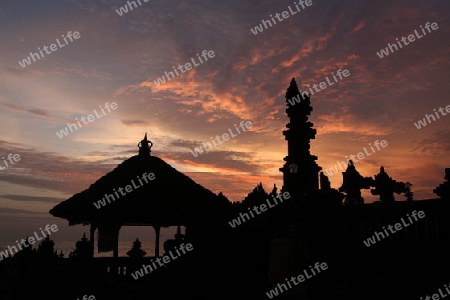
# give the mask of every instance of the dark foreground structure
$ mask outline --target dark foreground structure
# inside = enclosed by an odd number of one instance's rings
[[[408,184],[392,180],[382,168],[374,179],[361,176],[351,162],[343,173],[344,183],[339,190],[331,188],[327,177],[322,173],[316,157],[310,154],[310,140],[315,138],[316,131],[308,118],[312,110],[309,96],[304,96],[301,102],[288,106],[286,111],[290,121],[283,133],[288,143],[288,154],[281,169],[284,185],[279,193],[276,188],[267,194],[260,184],[241,203],[232,203],[221,194],[217,195],[199,185],[160,159],[151,155],[151,142],[145,137],[139,144],[139,154],[130,158],[82,192],[55,206],[50,212],[53,216],[67,219],[70,225],[90,225],[90,239],[84,238],[76,244],[77,250],[67,259],[53,254],[53,243],[48,239],[39,253],[26,248],[13,258],[0,263],[1,299],[26,299],[43,297],[47,299],[80,299],[85,295],[93,295],[98,299],[177,299],[182,296],[203,299],[405,299],[432,295],[450,281],[450,276],[445,276],[450,266],[448,239],[450,230],[448,181],[435,190],[440,199],[414,201]],[[145,274],[141,269],[143,265],[151,265],[161,258],[158,246],[155,257],[146,257],[137,239],[127,258],[118,257],[118,238],[120,227],[125,226],[152,226],[156,231],[158,245],[160,227],[185,226],[184,234],[179,230],[175,239],[165,242],[165,257],[183,244],[194,246],[192,250]],[[99,209],[93,204],[115,188],[124,187],[145,173],[153,173],[155,178],[125,196],[111,198]],[[317,262],[326,264],[327,268],[297,284],[290,278],[309,272]],[[380,202],[365,205],[360,190],[371,188],[373,194],[380,195]],[[112,258],[93,258],[95,231],[98,231],[98,251],[114,251]],[[286,101],[301,94],[293,78],[286,93]],[[404,193],[409,201],[395,201],[394,194]],[[141,270],[143,277],[136,279],[137,272]]]

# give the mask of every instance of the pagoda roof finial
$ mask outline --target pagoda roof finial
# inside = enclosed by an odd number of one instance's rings
[[[139,155],[145,157],[146,157],[150,156],[151,148],[153,145],[153,143],[147,139],[147,133],[145,133],[145,135],[143,139],[138,143],[139,151]],[[150,147],[149,145],[150,143]]]

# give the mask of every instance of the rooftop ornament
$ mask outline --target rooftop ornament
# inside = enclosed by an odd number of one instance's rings
[[[147,134],[146,132],[143,140],[142,140],[138,143],[139,151],[139,156],[144,157],[149,157],[151,152],[151,148],[153,145],[153,143],[149,140],[147,138]],[[150,143],[150,147],[149,145]]]

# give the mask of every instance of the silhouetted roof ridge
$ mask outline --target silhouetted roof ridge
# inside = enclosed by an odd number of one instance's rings
[[[120,217],[129,221],[135,216],[137,220],[147,219],[143,213],[154,216],[155,212],[148,212],[156,209],[171,210],[175,215],[190,211],[202,211],[223,204],[215,193],[197,183],[189,177],[176,169],[162,159],[153,155],[144,157],[136,155],[123,161],[109,172],[98,179],[83,191],[56,205],[49,212],[54,216],[69,220],[69,224],[85,224],[96,219],[111,216]],[[155,179],[138,187],[128,194],[98,209],[92,204],[103,198],[105,193],[113,195],[113,189],[123,188],[127,185],[131,185],[131,179],[138,185],[137,180],[144,173],[154,173]]]

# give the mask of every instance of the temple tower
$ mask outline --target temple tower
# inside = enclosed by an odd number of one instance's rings
[[[305,92],[301,93],[294,78],[293,77],[285,95],[287,106],[286,112],[290,121],[286,126],[288,129],[282,132],[288,142],[288,155],[284,158],[285,164],[280,170],[283,174],[283,186],[282,190],[288,191],[295,196],[303,195],[303,194],[319,190],[319,173],[322,169],[316,162],[317,156],[311,155],[310,150],[310,140],[315,139],[316,129],[313,129],[313,123],[308,121],[308,117],[313,109],[310,105],[310,96]]]

